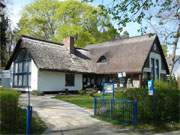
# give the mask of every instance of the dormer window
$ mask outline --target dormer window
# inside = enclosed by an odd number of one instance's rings
[[[103,63],[107,62],[107,58],[105,56],[101,56],[98,60],[97,63]]]

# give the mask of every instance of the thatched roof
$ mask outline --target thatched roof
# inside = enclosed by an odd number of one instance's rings
[[[64,44],[59,44],[51,42],[41,40],[32,38],[30,37],[23,36],[17,45],[15,49],[15,53],[20,48],[26,48],[30,53],[32,58],[39,69],[57,71],[63,71],[82,72],[93,72],[92,68],[91,67],[91,61],[87,56],[83,55],[80,51],[80,49],[76,49],[74,54],[71,54],[67,48],[62,45]]]
[[[103,63],[97,63],[96,70],[97,73],[102,73],[100,74],[108,73],[127,72],[133,72],[137,73],[141,72],[147,57],[155,40],[156,36],[152,36],[146,35],[144,36],[134,37],[126,39],[121,39],[107,42],[101,43],[94,45],[88,45],[85,49],[89,50],[91,53],[92,58],[91,56],[92,61],[97,62],[100,57],[103,56],[107,58],[107,62]]]
[[[156,40],[159,41],[157,36],[152,36],[147,35],[125,39],[121,39],[92,45],[88,45],[85,49],[78,48],[74,48],[74,53],[70,53],[70,52],[61,42],[60,44],[52,42],[46,41],[24,36],[18,42],[13,55],[10,60],[6,68],[7,69],[9,68],[19,49],[19,48],[23,47],[27,49],[30,53],[35,63],[39,69],[57,71],[67,71],[87,73],[108,74],[120,72],[135,73],[141,73],[147,58],[153,45]],[[103,56],[107,61],[105,62],[97,62]]]

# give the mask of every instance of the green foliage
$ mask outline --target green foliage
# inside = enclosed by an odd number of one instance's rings
[[[14,133],[14,131],[17,131],[17,125],[18,125],[17,121],[18,113],[18,103],[19,93],[16,91],[10,89],[0,88],[0,122],[1,120],[0,127],[0,132],[4,132],[8,131],[8,133]]]
[[[21,35],[23,34],[41,38],[43,39],[50,40],[58,42],[62,41],[64,37],[71,36],[75,36],[76,40],[75,44],[79,47],[83,47],[87,44],[101,42],[113,39],[118,35],[117,31],[115,30],[110,21],[110,16],[107,15],[107,12],[105,12],[98,7],[95,8],[88,4],[80,2],[76,0],[67,0],[63,1],[53,0],[37,0],[26,7],[23,11],[22,16],[19,23],[19,30],[18,34]]]
[[[180,77],[177,77],[177,82],[179,90],[180,90]]]
[[[7,51],[7,44],[6,33],[8,25],[8,19],[5,19],[5,15],[1,15],[0,18],[1,19],[0,24],[0,67],[5,67],[8,60],[8,56],[9,58]]]
[[[172,122],[172,121],[179,122],[180,118],[179,117],[180,104],[179,103],[180,95],[180,91],[176,89],[168,89],[171,87],[169,86],[166,88],[164,84],[166,84],[161,82],[158,86],[163,86],[161,87],[157,87],[160,89],[155,89],[155,96],[149,96],[148,94],[148,90],[146,89],[137,88],[133,89],[129,89],[121,93],[119,93],[121,98],[125,98],[130,99],[132,100],[137,99],[138,103],[138,121],[141,123],[154,123]]]
[[[0,88],[0,134],[24,134],[26,130],[26,110],[18,107],[18,99],[20,95],[20,93],[19,93],[13,89],[4,88]],[[35,133],[38,134],[42,133],[45,129],[46,127],[45,125],[37,115],[33,113],[32,122],[31,133]]]
[[[31,133],[34,134],[39,134],[43,133],[46,128],[47,128],[45,124],[34,111],[32,114],[32,119],[31,124],[32,122],[31,127]],[[21,134],[25,134],[26,128],[26,109],[24,109],[18,108],[18,123],[17,132],[15,133]]]
[[[154,85],[155,85],[155,89],[166,90],[177,90],[178,88],[176,80],[170,79],[169,81],[155,80]]]
[[[163,51],[163,52],[166,58],[168,51],[167,45],[163,45],[161,46]]]
[[[87,91],[83,89],[77,92],[81,95],[85,95],[87,92]]]

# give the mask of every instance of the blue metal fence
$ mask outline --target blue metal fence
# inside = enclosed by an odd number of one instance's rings
[[[105,118],[107,118],[118,121],[119,122],[126,124],[131,124],[136,125],[137,123],[137,101],[135,100],[119,99],[106,99],[103,97],[100,98],[94,97],[94,102],[93,100],[94,106],[94,115],[97,116]]]

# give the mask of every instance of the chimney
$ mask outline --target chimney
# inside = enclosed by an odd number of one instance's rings
[[[74,53],[74,37],[70,37],[72,36],[68,37],[63,40],[64,46],[68,49],[70,53]]]

